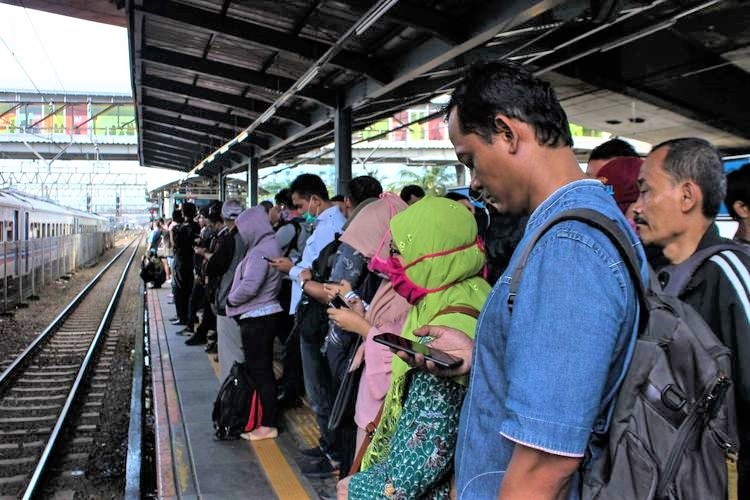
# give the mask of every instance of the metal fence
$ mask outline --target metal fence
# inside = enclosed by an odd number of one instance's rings
[[[50,282],[56,280],[93,261],[113,245],[113,233],[105,232],[79,234],[18,241],[3,242],[0,248],[0,274],[2,290],[0,297],[3,314],[29,298],[34,298],[42,288]]]

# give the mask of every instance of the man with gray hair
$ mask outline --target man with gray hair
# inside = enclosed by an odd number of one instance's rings
[[[714,221],[726,192],[726,180],[721,159],[715,148],[705,140],[694,138],[684,138],[667,141],[655,146],[642,165],[638,180],[640,196],[634,207],[634,217],[642,242],[647,245],[652,244],[662,249],[668,265],[656,270],[660,284],[667,293],[676,295],[695,309],[705,320],[717,336],[733,352],[733,374],[740,445],[738,498],[750,498],[750,303],[748,296],[750,289],[750,257],[738,246],[731,248],[732,242],[719,236],[718,229]],[[677,285],[677,276],[696,266],[685,286]]]

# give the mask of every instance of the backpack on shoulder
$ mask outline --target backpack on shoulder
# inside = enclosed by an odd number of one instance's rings
[[[511,283],[510,307],[520,285],[521,273],[534,244],[551,227],[563,221],[574,220],[588,224],[608,236],[623,257],[636,288],[640,305],[640,328],[631,357],[620,360],[622,383],[604,401],[605,412],[601,419],[604,425],[594,429],[588,450],[602,448],[602,452],[595,455],[589,451],[582,464],[581,497],[586,500],[601,499],[725,499],[728,486],[726,459],[737,452],[736,414],[731,376],[731,352],[717,338],[699,314],[684,302],[659,290],[647,290],[641,281],[639,260],[629,240],[615,222],[595,211],[587,209],[574,209],[560,213],[539,230],[524,251]]]
[[[297,308],[295,316],[295,327],[298,331],[301,338],[311,343],[322,343],[328,332],[329,320],[326,311],[328,306],[303,293]],[[340,245],[339,234],[336,234],[335,238],[323,248],[313,263],[311,269],[314,281],[323,283],[329,278],[333,268],[337,250]]]
[[[253,382],[247,374],[244,363],[234,362],[229,375],[221,386],[213,407],[212,417],[216,438],[220,440],[230,440],[239,438],[241,433],[252,431],[261,425],[263,411],[259,394]]]

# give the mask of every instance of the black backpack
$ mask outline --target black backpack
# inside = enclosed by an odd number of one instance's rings
[[[262,419],[262,406],[255,385],[247,374],[244,363],[234,362],[229,375],[221,386],[213,407],[212,417],[216,439],[225,440],[237,439],[241,433],[250,431],[260,426]]]
[[[322,343],[328,332],[329,321],[326,311],[328,306],[303,293],[297,308],[295,316],[295,327],[299,333],[300,337],[311,343]],[[340,245],[339,234],[336,234],[334,239],[323,248],[313,263],[311,269],[313,280],[323,284],[330,276],[334,264],[337,251]]]
[[[604,426],[593,431],[588,452],[582,464],[581,498],[586,499],[719,499],[725,497],[727,490],[726,458],[737,451],[736,414],[731,377],[731,353],[717,338],[699,314],[679,299],[644,287],[640,277],[639,261],[629,240],[616,223],[598,212],[587,209],[575,209],[560,213],[545,224],[527,246],[512,279],[509,307],[518,290],[522,271],[535,242],[554,225],[566,220],[576,220],[590,225],[609,237],[622,256],[636,287],[640,304],[640,328],[632,358],[618,360],[624,377],[618,391],[611,391],[612,397],[604,402]],[[603,453],[593,454],[593,449],[603,449]]]

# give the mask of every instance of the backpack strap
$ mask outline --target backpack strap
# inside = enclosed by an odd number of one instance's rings
[[[433,317],[431,321],[437,317],[442,315],[453,314],[464,314],[472,317],[477,320],[481,312],[476,309],[470,306],[462,305],[457,305],[455,306],[449,306],[445,308],[440,311]]]
[[[659,288],[666,294],[671,296],[678,297],[684,293],[694,275],[697,271],[706,261],[711,260],[718,254],[726,252],[730,254],[737,252],[745,253],[746,250],[739,244],[727,242],[714,245],[697,251],[687,259],[679,264],[666,266],[658,272],[659,279],[664,278],[665,284]]]
[[[715,255],[708,259],[717,265],[725,275],[728,281],[733,288],[743,309],[746,318],[750,323],[750,274],[746,266],[737,256],[732,250],[725,250]]]
[[[511,312],[521,283],[522,274],[531,253],[538,240],[554,226],[562,222],[571,220],[582,222],[598,230],[608,237],[619,253],[625,263],[636,289],[638,300],[641,306],[639,331],[643,331],[647,323],[649,310],[646,300],[647,293],[640,274],[640,262],[631,243],[622,230],[613,220],[594,210],[580,208],[567,210],[559,213],[546,222],[531,238],[524,250],[513,273],[510,285],[510,291],[508,299],[508,306]]]

